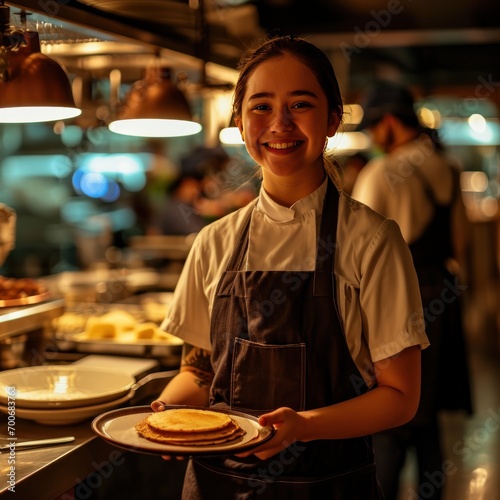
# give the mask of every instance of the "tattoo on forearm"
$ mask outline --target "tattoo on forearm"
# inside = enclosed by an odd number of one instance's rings
[[[210,353],[200,348],[185,343],[183,349],[183,358],[180,366],[192,368],[191,369],[196,376],[195,383],[200,387],[209,386],[213,378],[213,372],[210,359]]]

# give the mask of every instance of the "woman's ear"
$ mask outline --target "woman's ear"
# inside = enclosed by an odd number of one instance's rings
[[[327,132],[327,136],[330,137],[334,136],[337,131],[340,124],[340,118],[339,114],[335,111],[333,111],[330,113]]]
[[[234,122],[237,127],[239,130],[242,135],[243,133],[243,127],[241,117],[234,117]]]

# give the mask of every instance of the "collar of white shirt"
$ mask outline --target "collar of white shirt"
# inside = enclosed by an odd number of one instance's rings
[[[257,206],[252,215],[249,232],[249,240],[246,265],[246,270],[310,270],[314,269],[318,228],[323,202],[327,187],[327,180],[314,192],[297,202],[289,208],[281,206],[272,200],[262,188]]]
[[[288,222],[299,217],[312,209],[316,214],[321,215],[323,203],[327,188],[327,177],[321,186],[313,192],[295,203],[289,208],[278,204],[272,200],[264,188],[261,188],[259,198],[257,204],[257,208],[275,222]]]

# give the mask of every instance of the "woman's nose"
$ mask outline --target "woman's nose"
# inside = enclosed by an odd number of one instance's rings
[[[280,132],[284,131],[289,130],[293,127],[293,115],[286,105],[285,107],[279,109],[273,114],[271,126],[271,132]]]

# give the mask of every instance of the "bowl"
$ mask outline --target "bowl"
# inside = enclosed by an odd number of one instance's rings
[[[0,403],[4,404],[15,400],[16,408],[44,409],[71,408],[89,406],[119,399],[130,391],[135,382],[135,377],[123,371],[101,368],[70,365],[58,366],[45,366],[39,366],[13,369],[0,372]]]

